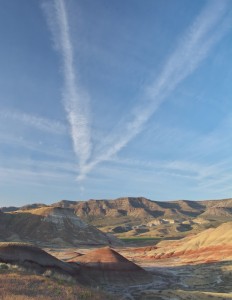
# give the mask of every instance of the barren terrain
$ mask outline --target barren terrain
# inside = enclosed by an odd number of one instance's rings
[[[186,201],[178,201],[170,203],[176,207],[170,211],[169,204],[153,204],[143,198],[121,199],[117,202],[128,212],[123,218],[127,218],[127,223],[115,226],[115,222],[121,222],[123,216],[116,216],[114,206],[106,202],[91,200],[89,206],[93,205],[96,217],[92,216],[92,224],[100,222],[101,217],[102,226],[96,227],[88,224],[89,217],[77,216],[76,202],[62,202],[53,206],[37,205],[27,206],[18,210],[0,212],[0,299],[104,299],[141,300],[154,299],[158,300],[213,299],[232,299],[232,225],[230,213],[231,209],[231,199],[224,200],[193,203]],[[151,209],[163,207],[164,217],[158,216],[145,219],[147,223],[140,224],[142,216],[149,205]],[[111,214],[112,223],[106,227],[109,214]],[[121,241],[111,234],[122,237]],[[136,212],[137,217],[130,216]],[[35,289],[41,292],[35,294]],[[104,211],[102,203],[106,205]]]
[[[152,276],[151,282],[130,282],[124,278],[124,285],[121,280],[121,272],[109,273],[104,272],[101,277],[100,273],[91,273],[98,276],[97,284],[106,291],[112,294],[118,295],[118,299],[131,300],[144,300],[148,299],[163,300],[181,300],[190,299],[195,300],[204,299],[232,299],[232,288],[231,284],[232,272],[232,260],[224,260],[216,262],[194,263],[184,264],[180,257],[173,257],[155,260],[155,259],[146,260],[144,256],[139,256],[138,253],[143,251],[144,247],[134,248],[126,247],[128,248],[116,248],[117,251],[140,266]],[[62,258],[67,261],[73,258],[76,249],[69,249],[68,251],[64,250],[56,253],[57,257]],[[78,249],[83,254],[89,252],[89,249]],[[78,257],[76,256],[74,261],[78,262]]]

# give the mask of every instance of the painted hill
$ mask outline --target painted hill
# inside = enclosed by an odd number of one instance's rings
[[[220,225],[219,227],[215,228],[211,228],[204,231],[191,238],[187,241],[183,241],[183,245],[178,248],[181,250],[185,250],[183,251],[192,250],[213,246],[224,246],[231,245],[232,247],[232,222],[228,222]]]
[[[93,226],[87,224],[77,217],[72,209],[67,208],[51,207],[46,206],[34,209],[17,211],[9,213],[1,213],[0,218],[0,237],[2,241],[16,241],[31,242],[39,245],[56,246],[77,246],[82,244],[101,245],[106,245],[114,243],[117,243],[117,239],[102,232]]]
[[[145,260],[147,259],[158,260],[174,258],[178,258],[180,263],[191,263],[208,262],[215,261],[228,260],[232,259],[232,222],[227,222],[222,224],[216,228],[211,228],[193,236],[187,237],[177,241],[163,241],[157,244],[155,249],[147,249],[147,251],[144,251],[142,255]],[[137,252],[139,258],[141,255],[140,251],[135,250],[134,251]]]
[[[91,251],[84,255],[82,255],[76,258],[77,262],[82,264],[86,267],[94,268],[98,269],[109,270],[118,271],[116,270],[125,271],[133,271],[131,272],[143,271],[143,269],[138,266],[124,257],[114,250],[108,247],[104,247],[106,248],[102,248]]]
[[[96,284],[109,284],[131,285],[151,282],[152,276],[147,272],[143,269],[127,259],[114,250],[108,247],[93,250],[84,255],[77,257],[75,260],[81,267],[84,273],[90,280]]]
[[[67,263],[60,260],[49,254],[45,251],[32,245],[24,243],[0,243],[0,299],[16,299],[20,300],[31,299],[52,299],[56,300],[61,299],[89,299],[102,300],[117,299],[112,296],[101,291],[101,292],[88,286],[88,281],[84,280],[80,266],[76,264]]]

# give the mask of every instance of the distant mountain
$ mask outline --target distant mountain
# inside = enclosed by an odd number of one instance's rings
[[[29,210],[39,208],[46,210],[51,210],[51,207],[55,208],[72,209],[75,215],[83,221],[87,223],[95,226],[106,232],[111,232],[121,237],[131,237],[135,236],[152,237],[156,237],[160,238],[165,236],[179,238],[191,233],[196,233],[210,227],[215,227],[224,222],[232,220],[232,199],[192,201],[187,200],[165,201],[154,201],[141,197],[124,197],[112,200],[97,200],[91,199],[87,201],[76,201],[62,200],[53,204],[49,207],[43,204],[32,204],[18,208],[2,208],[2,212],[14,212],[20,211],[25,213]]]
[[[214,206],[207,208],[205,212],[201,214],[201,217],[231,217],[232,219],[232,207],[223,207],[217,206]]]
[[[88,218],[95,219],[105,217],[128,217],[144,219],[145,218],[151,218],[163,216],[185,216],[185,214],[195,216],[199,214],[199,208],[194,208],[194,205],[188,205],[188,201],[172,202],[168,202],[152,201],[142,197],[135,198],[129,197],[124,198],[120,198],[113,200],[100,200],[78,201],[74,203],[72,201],[69,205],[66,201],[66,207],[72,207],[75,211],[77,215],[83,218]],[[59,202],[52,205],[56,206],[63,206],[63,202]]]
[[[19,207],[11,206],[9,207],[1,207],[0,210],[2,212],[9,212],[16,211],[21,208]]]
[[[20,210],[27,210],[39,208],[44,207],[45,207],[49,206],[42,203],[33,203],[35,204],[31,204],[25,205],[21,207],[20,206]]]
[[[196,201],[199,203],[208,208],[213,207],[232,207],[232,198],[227,198],[229,199],[212,200],[210,200]]]
[[[8,207],[1,207],[0,210],[3,212],[11,212],[19,210],[25,210],[38,208],[43,207],[44,207],[48,206],[42,203],[32,203],[34,204],[30,204],[19,207],[12,206]]]
[[[45,206],[39,208],[27,210],[19,210],[14,212],[6,213],[1,212],[0,217],[0,237],[1,241],[16,241],[31,242],[39,245],[66,246],[77,246],[82,244],[103,245],[117,244],[117,239],[107,234],[102,232],[95,227],[84,222],[80,218],[76,216],[73,210],[68,208],[52,207]]]
[[[190,200],[160,201],[155,201],[147,199],[143,197],[121,197],[123,198],[98,200],[91,199],[87,201],[78,201],[62,200],[51,205],[54,207],[71,208],[75,210],[76,215],[84,219],[88,219],[91,221],[106,217],[112,218],[123,217],[143,219],[148,219],[161,217],[172,218],[178,218],[183,217],[194,218],[202,214],[208,215],[208,211],[211,216],[215,214],[217,216],[220,209],[223,216],[223,209],[226,216],[231,213],[232,205],[232,198],[227,199],[213,200],[190,201]],[[1,207],[0,210],[4,212],[10,212],[20,210],[24,210],[33,209],[41,207],[46,207],[47,205],[39,203],[33,203],[35,204],[30,204],[20,207]]]
[[[95,224],[100,225],[109,221],[109,225],[115,221],[116,224],[124,220],[124,222],[128,222],[136,220],[139,224],[143,221],[161,217],[170,219],[188,219],[195,218],[201,215],[202,217],[209,215],[205,212],[210,211],[211,216],[218,216],[219,206],[220,208],[220,216],[230,217],[232,206],[232,199],[197,201],[180,200],[176,201],[154,201],[141,197],[127,197],[123,198],[119,198],[114,200],[99,200],[75,201],[77,202],[64,200],[53,204],[53,206],[69,207],[74,209],[75,213],[81,218]]]

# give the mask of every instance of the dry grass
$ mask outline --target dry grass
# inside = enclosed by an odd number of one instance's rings
[[[66,282],[64,280],[60,280],[48,278],[40,275],[31,274],[17,270],[3,268],[0,271],[0,300],[43,300],[83,300],[103,300],[114,299],[114,298],[99,291],[89,288],[81,286],[77,284]]]

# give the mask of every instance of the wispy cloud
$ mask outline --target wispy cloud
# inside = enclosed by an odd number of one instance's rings
[[[65,83],[64,98],[64,106],[67,113],[67,117],[70,125],[71,135],[73,141],[74,151],[79,160],[79,173],[78,180],[82,180],[97,164],[111,159],[142,131],[146,123],[168,97],[172,91],[197,69],[208,55],[210,51],[227,33],[231,28],[231,12],[229,9],[229,1],[225,0],[221,1],[214,0],[209,2],[179,40],[175,50],[170,55],[166,61],[159,75],[150,85],[144,88],[143,97],[137,104],[131,112],[126,121],[121,121],[114,132],[104,139],[104,143],[94,149],[99,150],[93,154],[92,150],[90,128],[90,120],[88,110],[88,98],[81,88],[78,82],[74,68],[74,60],[73,47],[71,41],[69,24],[64,0],[53,0],[53,2],[46,2],[44,7],[50,28],[52,30],[55,47],[62,53]]]
[[[67,174],[72,175],[76,173],[76,169],[72,162],[63,161],[59,159],[53,160],[36,160],[25,158],[20,159],[16,158],[12,158],[12,159],[7,161],[5,160],[4,162],[4,157],[1,156],[0,161],[1,167],[9,168],[13,168],[21,170],[26,169],[30,170],[47,171],[45,172],[52,171],[57,172],[57,174]]]
[[[0,114],[0,119],[8,119],[12,121],[17,121],[21,123],[45,132],[55,134],[63,134],[68,131],[67,130],[66,126],[60,122],[59,121],[55,121],[37,116],[35,115],[29,114],[22,112],[14,110],[1,109]]]
[[[71,182],[74,181],[73,177],[76,173],[76,169],[73,165],[73,163],[59,160],[47,161],[49,160],[43,160],[23,159],[13,158],[10,160],[4,160],[4,157],[1,156],[0,161],[0,185],[4,185],[8,183],[19,183],[23,184],[27,183],[36,184],[41,184],[49,186],[57,181],[64,182],[64,180]]]
[[[65,87],[63,95],[63,101],[70,127],[70,131],[73,143],[74,151],[78,158],[79,162],[79,171],[82,172],[82,168],[86,165],[91,153],[90,121],[88,109],[88,97],[78,84],[74,68],[74,60],[73,49],[70,36],[70,31],[65,3],[63,0],[55,0],[52,2],[47,2],[43,5],[48,21],[48,23],[52,32],[55,43],[55,47],[60,51],[63,61],[63,68],[65,83]]]
[[[14,148],[14,147],[18,149],[20,148],[24,148],[29,150],[33,150],[35,152],[42,153],[50,157],[56,157],[63,158],[72,157],[72,151],[69,151],[62,149],[59,147],[54,146],[54,144],[51,145],[45,144],[40,141],[34,142],[24,138],[23,137],[9,134],[1,134],[0,132],[0,144],[2,145],[4,144],[9,145]]]
[[[191,199],[195,198],[199,199],[203,197],[216,199],[222,197],[228,197],[232,190],[230,182],[231,182],[231,160],[223,160],[219,163],[201,162],[187,160],[161,161],[151,161],[135,160],[130,158],[128,159],[119,159],[115,161],[115,164],[110,163],[101,165],[93,174],[95,174],[88,179],[92,182],[96,181],[100,186],[101,182],[98,182],[98,178],[104,178],[104,182],[107,181],[107,186],[113,188],[114,188],[115,182],[119,183],[118,186],[123,189],[125,194],[137,195],[140,193],[142,184],[146,186],[145,194],[150,194],[152,198],[160,199],[175,198],[177,199],[186,198],[186,195],[191,194]],[[133,175],[133,181],[130,180],[132,173]],[[126,177],[128,180],[124,181]],[[124,185],[126,181],[126,188]],[[106,187],[105,192],[108,191]],[[171,198],[170,195],[170,189],[171,191]]]
[[[91,171],[98,163],[110,159],[129,143],[136,135],[142,131],[145,124],[167,98],[170,94],[180,83],[194,72],[208,55],[210,51],[231,28],[231,12],[228,8],[229,1],[218,1],[214,0],[209,2],[180,40],[175,50],[167,60],[158,78],[149,86],[145,88],[143,98],[137,106],[133,110],[129,121],[119,128],[124,134],[117,132],[109,138],[114,141],[110,146],[103,148],[101,152],[93,158],[91,162],[85,165],[78,179],[83,179],[87,173]]]
[[[125,168],[130,168],[136,170],[153,170],[156,172],[164,172],[167,176],[171,175],[172,176],[188,177],[198,182],[199,186],[209,186],[211,183],[224,181],[225,187],[227,183],[226,181],[231,172],[231,154],[230,148],[232,137],[232,133],[231,114],[230,114],[222,120],[213,131],[197,134],[187,131],[183,128],[177,131],[172,127],[169,131],[167,127],[158,126],[158,131],[155,132],[154,139],[158,142],[156,147],[159,153],[160,150],[172,147],[172,156],[158,160],[145,160],[137,158],[115,156],[109,161],[115,165],[125,166]],[[167,143],[164,148],[163,141],[167,139]],[[162,140],[158,139],[161,134]],[[148,145],[148,144],[144,145],[145,149]],[[184,139],[185,143],[181,144]],[[156,149],[154,145],[152,149]]]

